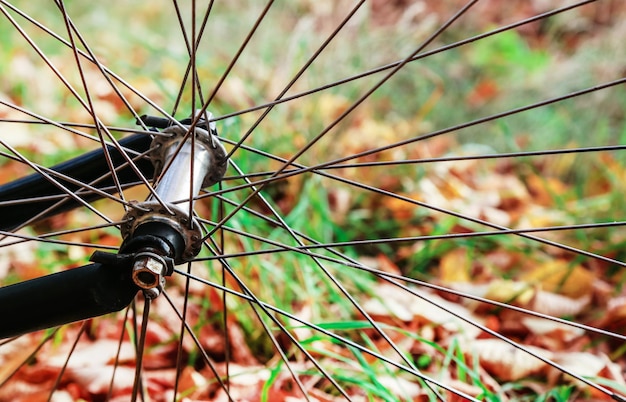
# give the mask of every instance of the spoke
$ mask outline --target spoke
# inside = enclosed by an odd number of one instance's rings
[[[275,0],[269,0],[266,6],[251,29],[235,55],[231,60],[225,72],[220,79],[207,101],[205,101],[199,112],[194,116],[191,124],[190,125],[190,130],[193,130],[196,126],[201,118],[206,115],[210,103],[234,66],[243,51],[256,31],[256,30],[269,10],[274,1]],[[211,121],[210,119],[206,119],[208,125]]]
[[[192,69],[192,60],[196,60],[192,53],[192,49],[190,43],[178,4],[178,0],[173,0],[174,5],[176,12],[178,21],[190,59],[188,63],[173,107],[172,116],[175,115],[183,95],[189,75]],[[194,49],[198,48],[214,3],[214,0],[210,0],[207,7],[200,29],[200,30],[194,43]],[[201,102],[204,103],[202,95],[202,91],[199,78],[196,73],[194,75],[197,89]],[[194,17],[192,21],[196,21]],[[195,109],[193,106],[192,111]]]
[[[49,330],[42,340],[38,344],[34,349],[20,364],[16,365],[16,368],[12,371],[8,373],[2,381],[0,381],[0,388],[1,388],[25,365],[34,358],[41,348],[56,335],[58,331],[61,327],[56,327],[55,329]],[[15,339],[20,338],[18,337],[14,338],[11,338],[8,342]]]
[[[267,333],[276,349],[287,366],[294,379],[304,395],[309,399],[298,377],[292,369],[288,360],[279,344],[267,326],[260,313],[252,305],[253,303],[260,308],[265,316],[281,329],[282,332],[287,336],[294,346],[296,346],[327,380],[330,381],[333,386],[339,392],[348,400],[351,400],[345,390],[337,382],[320,364],[297,340],[277,318],[272,315],[264,305],[245,284],[234,271],[225,259],[219,260],[230,276],[236,281],[238,285],[245,293],[248,297],[247,300],[252,300],[251,307],[262,324],[266,333]],[[205,241],[205,245],[214,255],[218,252],[209,244]],[[214,244],[213,239],[209,240]],[[193,277],[189,273],[188,277]]]
[[[75,129],[71,128],[73,126],[80,126],[76,124],[72,124],[66,125],[66,123],[60,123],[42,116],[11,103],[5,101],[0,98],[0,104],[25,114],[34,118],[39,121],[29,122],[35,124],[51,125],[57,127],[63,130],[80,136],[91,140],[96,142],[101,143],[99,139],[91,135]],[[91,128],[95,129],[97,127],[92,124],[88,125],[79,125],[86,128]],[[14,122],[22,123],[25,121],[18,120]],[[112,143],[107,142],[106,145],[113,146]],[[135,151],[129,150],[131,152]]]
[[[282,248],[273,250],[264,250],[220,255],[212,257],[202,257],[195,260],[198,261],[224,259],[282,251],[284,250],[298,253],[339,264],[346,267],[358,269],[372,274],[386,281],[392,279],[402,281],[484,303],[498,307],[553,321],[570,326],[619,339],[626,340],[626,336],[579,323],[562,319],[504,303],[495,301],[420,280],[375,269],[367,266],[335,250],[335,248],[345,243],[316,244],[307,246],[289,246],[241,231],[224,226],[223,229],[244,236],[272,244]],[[413,241],[418,240],[449,239],[459,237],[455,234],[436,236],[420,236],[412,238],[397,239],[401,241],[409,239]],[[338,259],[319,254],[315,254],[306,250],[320,248],[342,258]],[[560,230],[561,226],[556,228],[546,228],[530,229],[531,231]],[[614,224],[610,223],[602,224],[602,226],[623,226],[626,222]],[[506,234],[501,232],[494,232],[491,234]],[[307,238],[310,242],[315,242],[312,238]],[[477,235],[483,235],[480,231]]]
[[[255,186],[259,186],[242,202],[242,206],[248,202],[268,183],[284,179],[295,175],[313,171],[320,175],[366,190],[400,200],[468,221],[499,230],[508,230],[508,228],[446,209],[427,204],[413,199],[368,185],[350,180],[318,170],[319,169],[346,161],[380,152],[458,130],[526,111],[557,102],[618,85],[626,82],[626,77],[581,90],[514,109],[488,116],[416,137],[352,155],[308,167],[293,163],[293,158],[283,164],[284,169],[289,163],[302,168],[290,173],[285,173],[278,170],[269,178],[229,188],[224,192],[229,192]],[[609,258],[528,234],[520,233],[515,235],[582,255],[626,267],[626,262],[622,262]],[[233,217],[241,207],[237,207],[225,218],[221,220],[213,231]],[[199,196],[198,198],[222,194],[219,192],[215,192]]]
[[[89,98],[88,86],[86,84],[81,62],[80,61],[80,53],[74,42],[74,35],[78,38],[88,54],[92,63],[98,68],[103,77],[107,82],[115,93],[118,99],[121,100],[125,107],[133,116],[136,122],[142,126],[146,131],[147,128],[136,111],[107,73],[104,67],[100,62],[97,57],[69,17],[64,8],[64,4],[62,0],[56,0],[64,16],[72,48],[77,66],[81,75],[84,89]],[[98,129],[98,123],[91,99],[89,99],[89,103],[94,120],[96,129]]]
[[[225,71],[220,78],[202,108],[201,114],[204,114],[217,93],[228,76],[239,59],[244,50],[248,45],[254,34],[261,23],[264,19],[275,0],[269,0],[245,38],[242,42],[236,53],[231,60]],[[197,120],[197,116],[195,120]]]
[[[98,194],[103,197],[125,206],[129,206],[131,204],[122,198],[118,198],[109,193],[106,192],[91,185],[85,183],[59,172],[34,163],[26,163],[19,157],[10,155],[10,154],[0,151],[0,156],[24,163],[29,166],[37,166],[37,168],[53,177],[57,178],[75,185],[80,186],[80,188],[74,192],[76,193],[81,192],[90,192]],[[14,201],[2,201],[0,204],[20,203],[24,203],[24,200],[18,200]],[[111,176],[116,176],[109,173],[107,174],[98,180],[98,181]],[[40,201],[47,198],[45,196],[32,199],[36,201]],[[116,171],[125,166],[126,165],[122,165],[112,171]],[[122,191],[116,187],[115,188],[118,192]],[[53,199],[56,196],[52,196]]]
[[[15,237],[21,239],[10,242],[1,242],[0,247],[5,247],[21,243],[32,240],[35,241],[40,241],[52,237],[61,236],[69,234],[83,233],[88,231],[101,229],[119,226],[126,221],[119,221],[98,225],[86,226],[75,229],[71,229],[34,236],[29,236],[7,231],[0,231],[1,234],[7,237]],[[90,244],[90,247],[105,248],[110,248],[117,249],[110,246]],[[78,243],[71,243],[72,245],[76,245]]]
[[[101,66],[109,77],[111,77],[140,98],[153,108],[171,121],[176,125],[184,128],[177,120],[157,104],[118,75],[105,66]],[[0,0],[0,10],[6,15],[7,13],[3,6],[6,6],[26,20],[67,47],[72,48],[71,44],[66,40],[36,20],[26,14],[9,3],[5,0]],[[97,64],[87,53],[78,49],[78,53],[87,60],[92,63]]]
[[[16,200],[0,202],[0,205],[17,205],[22,204],[25,202],[33,202],[37,201],[58,199],[59,201],[22,223],[21,225],[14,229],[15,231],[36,221],[45,216],[50,212],[63,205],[68,199],[68,197],[63,195],[49,197],[39,197],[35,199]],[[85,187],[91,188],[92,186],[79,181],[75,183],[82,187],[69,195],[73,197],[77,197],[82,200],[81,195],[90,194],[91,191],[96,190],[98,193],[108,188],[85,190]],[[29,161],[25,161],[23,158],[15,157],[2,153],[4,155],[12,159],[15,159],[30,166],[39,166]],[[91,184],[96,183],[109,177],[111,174],[110,172],[93,181]],[[46,168],[40,167],[43,171],[50,172],[55,175],[59,173]],[[127,166],[127,163],[122,163],[116,170],[121,169]],[[106,193],[107,198],[113,197],[110,194]],[[141,158],[145,154],[141,154],[136,157]],[[133,205],[134,208],[140,208],[139,206]],[[137,183],[129,183],[129,186],[135,184]],[[92,211],[94,207],[88,206]],[[66,179],[73,181],[75,180],[71,178]],[[85,205],[84,199],[81,204]],[[113,222],[108,222],[110,226]],[[118,199],[113,198],[114,200],[119,201]],[[149,149],[146,153],[151,151]]]
[[[241,293],[229,288],[220,286],[220,285],[202,278],[191,275],[191,279],[223,291],[259,305],[262,309],[271,310],[287,318],[291,319],[334,339],[345,345],[350,346],[377,359],[413,375],[422,380],[430,383],[468,400],[478,402],[478,400],[470,396],[443,383],[422,374],[400,363],[394,361],[351,340],[336,334],[326,329],[270,304],[264,302],[257,299],[246,291],[246,293]],[[175,269],[176,272],[182,275],[187,275],[186,272]],[[270,318],[274,317],[265,312]]]
[[[231,344],[230,335],[227,329],[228,327],[228,318],[227,297],[227,293],[222,291],[223,318],[223,326],[224,330],[223,334],[225,345],[225,358],[226,364],[225,369],[227,378],[230,378],[230,352]],[[220,229],[220,243],[218,249],[223,255],[225,244],[225,231]],[[225,214],[225,205],[224,201],[220,199],[219,202],[219,206],[218,219],[222,219]],[[226,268],[224,264],[220,264],[221,270],[222,286],[226,286]],[[222,184],[221,181],[218,185],[221,190],[222,188]],[[230,382],[226,385],[230,388]]]
[[[47,399],[47,402],[51,402],[54,394],[61,382],[61,380],[67,368],[70,359],[81,337],[85,331],[87,325],[87,321],[83,321],[80,327],[80,329],[73,342],[67,357],[62,366],[50,391],[50,393]]]
[[[67,89],[88,113],[90,111],[88,106],[77,91],[45,54],[27,33],[7,11],[4,6],[0,5],[0,9],[5,16],[11,23],[19,34],[23,37],[30,47],[33,49],[52,72]],[[74,45],[70,43],[69,45],[71,49],[75,49]]]
[[[281,357],[297,386],[306,400],[310,400],[307,392],[299,377],[296,373],[283,349],[268,325],[263,319],[261,314],[258,310],[257,304],[249,303],[250,307],[253,311],[259,322],[262,326],[264,331],[270,339],[274,348]],[[226,287],[226,272],[234,272],[231,266],[224,260],[220,261],[222,269],[222,285]],[[219,248],[216,242],[211,239],[211,242],[214,248],[221,254],[223,253],[223,249]],[[226,292],[222,292],[223,296],[225,312],[226,310]],[[227,327],[228,323],[225,318],[224,323],[225,335],[228,334]],[[215,251],[212,247],[207,245],[210,250]],[[235,281],[239,281],[239,277],[234,277]],[[321,374],[325,375],[325,371],[321,370]],[[280,329],[286,330],[282,325]],[[227,361],[227,374],[228,372],[228,359]],[[190,280],[189,276],[185,279]],[[191,272],[188,273],[191,277]],[[341,389],[338,390],[342,393]]]
[[[30,124],[38,124],[43,125],[56,123],[65,130],[70,127],[74,127],[94,129],[96,128],[95,124],[74,122],[51,121],[50,123],[39,120],[31,120],[11,118],[6,118],[0,117],[0,122],[7,123]],[[139,129],[124,127],[117,127],[108,125],[107,128],[112,132],[118,132],[136,134],[152,135],[159,136],[167,135],[157,131],[148,131],[144,129]],[[77,134],[99,142],[99,140],[87,134],[78,131]],[[12,105],[9,107],[19,110],[19,109],[16,105]],[[8,103],[0,101],[3,105]],[[113,145],[107,142],[106,145]]]
[[[570,148],[565,148],[549,150],[525,151],[477,155],[455,155],[431,158],[409,159],[334,164],[314,167],[313,174],[318,174],[319,171],[352,168],[371,167],[390,167],[404,165],[422,164],[443,162],[485,160],[486,159],[518,158],[528,157],[585,153],[609,152],[626,150],[626,145],[608,145],[606,146],[597,146]],[[276,171],[263,171],[232,176],[224,176],[222,181],[230,181],[271,176]],[[286,163],[287,160],[259,149],[242,144],[239,148],[275,161]],[[297,168],[287,169],[282,173],[286,174],[299,174],[302,168],[308,168],[304,165],[293,163]],[[220,140],[229,144],[235,144],[235,142],[221,137]],[[220,189],[219,195],[228,191]],[[211,193],[207,196],[212,196],[216,193]]]
[[[182,310],[182,315],[179,314],[181,322],[177,351],[177,368],[174,387],[174,402],[178,399],[178,390],[181,372],[180,368],[183,363],[183,343],[186,327],[187,329],[187,316],[189,297],[190,280],[187,276],[185,279],[184,296],[184,300]],[[208,359],[207,361],[215,375],[218,379],[218,375],[211,362]],[[185,265],[187,265],[187,272],[191,274],[191,261]],[[178,312],[178,311],[170,301],[171,306]],[[168,296],[168,301],[170,300]]]
[[[258,255],[271,254],[283,252],[297,252],[301,254],[317,258],[325,258],[323,255],[307,253],[306,250],[339,248],[353,246],[383,244],[389,244],[407,242],[414,243],[420,241],[463,239],[515,234],[545,232],[616,227],[626,226],[626,221],[620,221],[616,222],[606,222],[545,227],[537,228],[511,229],[491,231],[472,232],[462,233],[453,233],[438,235],[430,235],[390,238],[380,238],[361,240],[355,240],[331,243],[317,243],[309,245],[289,246],[285,244],[267,239],[262,236],[254,235],[248,232],[223,225],[222,229],[235,234],[278,247],[273,249],[246,251],[235,253],[223,254],[218,256],[200,257],[195,259],[195,261],[206,261],[215,260],[221,258],[238,258],[247,256]],[[215,225],[217,223],[206,220],[200,220],[211,225]]]
[[[4,247],[28,241],[33,241],[41,243],[55,244],[73,246],[78,246],[101,249],[110,250],[117,250],[119,247],[113,246],[96,244],[92,243],[87,243],[72,241],[68,241],[46,238],[53,235],[33,236],[21,234],[5,231],[0,231],[0,235],[3,239],[7,238],[11,238],[22,239],[19,241],[15,241],[8,243],[2,243],[0,246]]]
[[[367,91],[349,107],[344,111],[332,122],[297,152],[274,173],[270,179],[274,179],[277,177],[303,154],[327,134],[348,115],[366,100],[379,88],[393,76],[417,54],[427,46],[475,4],[479,0],[471,0],[440,27],[429,37],[414,51],[397,66],[393,68],[390,72]],[[266,183],[261,183],[243,202],[244,205],[263,189]],[[228,221],[231,217],[235,215],[238,209],[235,209],[220,222],[220,225]],[[216,229],[208,233],[206,237],[211,236]]]
[[[113,137],[106,127],[99,118],[95,109],[89,87],[85,75],[74,38],[74,34],[78,36],[94,62],[98,67],[100,65],[90,48],[82,39],[81,35],[71,21],[66,9],[63,0],[58,0],[57,4],[63,16],[75,61],[76,66],[80,77],[86,100],[86,107],[94,122],[97,134],[99,138],[104,157],[107,164],[118,193],[123,202],[124,209],[128,212],[128,206],[125,202],[121,184],[115,172],[115,167],[107,146],[104,140],[104,132],[108,138],[112,141],[127,160],[129,164],[134,165],[128,155],[124,155],[122,148]],[[143,177],[136,166],[131,166],[140,177]],[[134,117],[138,118],[136,112]]]
[[[202,355],[205,362],[213,373],[214,376],[219,383],[221,387],[226,393],[230,401],[234,401],[233,400],[225,384],[214,365],[212,361],[205,351],[193,330],[186,321],[183,316],[177,308],[165,290],[163,290],[163,294],[170,305],[181,321],[181,323],[192,338],[198,350]],[[185,332],[182,332],[179,336],[183,337]]]
[[[459,161],[473,161],[491,159],[517,158],[541,156],[558,155],[609,152],[626,150],[626,145],[611,145],[609,146],[597,146],[573,148],[566,148],[549,150],[527,151],[478,155],[450,156],[431,158],[379,161],[353,163],[349,164],[345,163],[327,166],[319,170],[352,168],[373,167],[384,167],[404,165],[435,163]],[[263,172],[261,175],[267,176],[273,172]]]
[[[57,3],[61,9],[69,33],[70,41],[68,45],[74,53],[77,61],[77,65],[85,91],[87,98],[87,103],[52,62],[23,29],[10,15],[1,4],[0,9],[7,18],[25,40],[64,85],[85,110],[93,117],[103,149],[106,155],[108,151],[103,141],[102,133],[100,131],[101,127],[110,139],[140,178],[143,177],[139,170],[125,153],[119,144],[106,129],[100,120],[96,117],[86,83],[78,57],[77,49],[73,40],[73,36],[69,28],[68,15],[64,10],[62,2]],[[150,188],[149,184],[146,180],[145,184]],[[107,164],[111,160],[107,158]]]
[[[346,267],[359,269],[370,273],[384,280],[394,279],[407,282],[424,287],[469,299],[492,305],[496,307],[503,308],[519,312],[540,318],[546,319],[570,326],[618,339],[626,340],[626,335],[622,335],[583,324],[562,319],[512,305],[484,298],[452,289],[400,275],[395,275],[384,271],[380,271],[366,266],[335,251],[324,244],[317,244],[314,246],[306,246],[303,248],[322,248],[327,251],[342,257],[341,260],[326,256],[305,251],[300,247],[296,247],[284,246],[287,250],[296,252],[330,262],[339,264]],[[255,254],[264,254],[264,251],[244,253],[238,253],[220,256],[225,259]],[[218,257],[199,258],[198,260],[211,260]]]
[[[616,400],[624,400],[621,396],[575,373],[570,371],[549,359],[543,357],[537,353],[510,339],[482,325],[430,300],[428,297],[392,279],[388,279],[389,282],[413,295],[418,298],[475,327],[542,361],[564,373],[566,373]],[[266,303],[254,300],[257,302],[270,309],[299,322],[306,326],[332,337],[359,350],[408,372],[413,374],[422,379],[428,381],[460,396],[467,397],[474,401],[473,398],[461,394],[444,386],[429,378],[425,377],[409,368],[389,360],[382,356],[349,340],[339,336],[316,325],[305,321],[287,312]],[[192,279],[228,292],[246,300],[251,300],[248,296],[230,289],[222,287],[216,284],[198,277],[191,276]],[[562,321],[553,317],[545,316],[544,318],[564,323],[570,326],[571,322]],[[385,272],[379,271],[380,275],[384,277],[393,277],[394,275]],[[524,309],[514,307],[515,310],[526,313]],[[408,278],[400,276],[398,279],[405,282]],[[176,269],[175,271],[183,275],[187,274]],[[504,304],[501,306],[505,308],[510,308],[511,306]],[[491,304],[501,304],[493,301],[487,302]],[[530,312],[533,316],[538,313]],[[427,284],[430,288],[433,285]],[[477,299],[474,296],[469,298]]]
[[[180,8],[177,0],[172,0],[175,11],[177,17],[177,21],[180,28],[181,33],[189,55],[191,56],[192,53],[186,28],[182,17]],[[173,117],[176,113],[180,102],[181,101],[188,77],[190,69],[190,65],[188,64],[186,72],[181,83],[180,88],[172,109],[172,113]],[[213,2],[211,0],[210,5],[211,6]]]
[[[151,193],[155,195],[155,199],[163,204],[153,188],[148,182],[147,179],[136,165],[126,149],[119,144],[109,132],[105,130],[111,141],[111,145],[117,149],[125,160],[126,162],[115,169],[110,169],[106,175],[97,180],[98,181],[111,176],[117,182],[117,178],[114,172],[123,167],[129,166],[148,189]],[[26,164],[42,175],[49,181],[75,200],[91,209],[96,213],[99,214],[96,210],[48,175],[42,173],[42,170],[48,168],[40,168],[35,164],[22,156],[5,142],[0,139],[0,143],[12,152],[19,161]],[[95,188],[90,190],[121,203],[126,207],[130,204],[125,201],[118,199]],[[50,171],[54,174],[74,183],[79,183],[80,187],[85,187],[86,185],[67,176],[62,175],[57,172]],[[104,150],[105,154],[108,154],[107,146],[109,143],[102,141],[98,141]],[[40,116],[35,117],[39,118],[63,129],[58,123],[55,123]],[[0,100],[0,103],[10,107],[14,106]],[[28,114],[33,115],[21,108],[15,107],[17,109]],[[64,128],[71,132],[79,133],[72,129]],[[106,163],[110,162],[109,156]],[[131,154],[137,154],[134,150]],[[169,208],[163,207],[169,211]],[[89,138],[94,138],[86,135]]]
[[[360,305],[335,276],[321,262],[317,257],[311,257],[314,263],[333,284],[366,320],[372,327],[410,368],[418,372],[419,371],[408,357],[404,355],[398,347],[376,322],[372,318],[368,312]],[[304,246],[303,242],[296,234],[286,223],[262,194],[257,193],[257,197],[261,200],[264,206],[269,209],[276,219],[284,229],[288,231],[290,236],[297,242],[299,246]],[[241,170],[235,162],[231,161],[231,164],[239,174],[243,174]],[[437,393],[430,383],[426,382],[426,386],[435,394]],[[252,187],[252,191],[256,191],[256,187]],[[224,255],[221,251],[219,254]]]
[[[507,25],[501,27],[485,33],[481,34],[426,52],[417,54],[408,61],[410,62],[415,61],[459,47],[518,27],[545,19],[552,16],[565,12],[584,5],[598,1],[599,0],[585,0],[577,3],[559,8]],[[212,119],[213,122],[238,116],[259,110],[268,108],[300,98],[373,75],[389,70],[398,66],[403,61],[401,60],[370,70],[309,90],[259,105],[219,116]]]
[[[192,14],[191,18],[192,28],[192,35],[193,45],[191,49],[190,60],[192,67],[192,74],[193,80],[191,86],[191,109],[193,114],[196,109],[196,83],[198,83],[197,74],[197,64],[196,55],[198,47],[196,40],[196,0],[192,0],[191,4]],[[189,161],[190,182],[194,183],[194,176],[196,137],[193,126],[189,129],[190,143],[190,163]],[[193,208],[194,198],[196,195],[193,186],[189,186],[188,208],[187,217],[193,217]],[[193,228],[193,224],[192,219],[189,219],[189,229]],[[178,154],[174,152],[174,156],[171,160],[173,161]],[[188,264],[188,269],[191,269],[191,264]],[[184,141],[181,141],[181,145],[185,142]],[[188,284],[187,282],[187,293],[188,291]],[[182,314],[186,314],[185,310]]]
[[[300,69],[279,94],[274,101],[280,101],[300,78],[304,74],[317,58],[327,47],[331,42],[339,33],[343,27],[347,24],[360,8],[364,4],[365,0],[361,0],[353,7],[351,11],[319,47],[314,53]],[[263,113],[247,131],[227,155],[228,160],[235,153],[252,133],[271,111],[275,105],[273,104],[266,108],[266,109]]]
[[[147,327],[149,319],[149,314],[151,303],[151,298],[144,298],[144,306],[141,327],[140,338],[137,347],[137,354],[135,372],[135,378],[132,393],[131,402],[135,402],[140,393],[142,401],[147,401],[144,395],[142,369],[143,369],[143,358],[145,351],[145,344],[147,332]]]
[[[111,380],[109,384],[109,388],[107,394],[106,401],[110,401],[112,397],[114,385],[115,376],[119,365],[121,351],[125,336],[126,332],[126,324],[128,319],[129,313],[131,310],[130,304],[125,310],[124,317],[121,325],[120,336],[118,340],[117,350],[115,356],[113,364],[113,368],[111,376]]]
[[[405,140],[396,142],[380,147],[332,160],[308,167],[295,162],[273,156],[272,159],[280,161],[287,165],[292,165],[299,168],[287,173],[283,170],[277,170],[273,172],[271,177],[247,184],[231,187],[223,191],[212,192],[198,197],[198,199],[240,190],[256,186],[262,187],[266,184],[309,172],[314,172],[323,176],[335,179],[343,179],[341,177],[329,175],[321,171],[325,168],[331,166],[337,166],[342,163],[351,160],[360,158],[428,139],[445,134],[471,127],[530,110],[604,89],[617,86],[626,83],[626,77],[615,80],[564,95],[506,111],[484,117],[425,134]],[[270,157],[270,154],[264,154]]]
[[[450,309],[433,301],[426,296],[392,279],[391,283],[415,296],[420,299],[473,326],[490,335],[503,341],[517,349],[522,351],[531,356],[555,368],[561,372],[569,375],[606,395],[611,397],[616,400],[623,400],[620,396],[616,394],[612,391],[576,373],[571,371],[555,362],[542,356],[538,353],[507,337],[497,332]]]
[[[196,0],[191,0],[191,19],[192,31],[191,35],[192,39],[192,44],[191,50],[190,59],[192,75],[193,79],[191,85],[191,106],[192,114],[196,107],[196,96],[197,70],[197,65],[196,54],[197,50],[196,41]],[[195,136],[192,136],[192,145],[195,138]]]
[[[23,156],[16,150],[4,141],[5,140],[0,139],[0,144],[11,151],[22,162],[26,164],[63,192],[76,201],[89,209],[99,216],[106,222],[111,223],[112,221],[106,216],[86,202],[81,198],[76,195],[69,189],[64,186],[59,182],[41,169],[35,164]]]

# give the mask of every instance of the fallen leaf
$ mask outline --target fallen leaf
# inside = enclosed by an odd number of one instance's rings
[[[583,267],[563,259],[558,259],[545,262],[536,266],[529,272],[520,278],[530,283],[539,284],[543,290],[564,295],[573,298],[579,298],[583,296],[590,295],[593,289],[593,284],[595,279],[595,275]]]
[[[463,248],[457,248],[442,256],[438,269],[438,274],[439,278],[443,283],[447,283],[470,282],[471,276],[472,261],[470,259],[469,251]]]
[[[502,380],[509,381],[515,381],[537,373],[547,367],[546,363],[530,354],[499,339],[478,339],[466,345],[468,351],[473,351],[480,360],[481,364],[486,370]],[[525,346],[525,348],[547,359],[551,359],[553,355],[550,351],[530,346]]]

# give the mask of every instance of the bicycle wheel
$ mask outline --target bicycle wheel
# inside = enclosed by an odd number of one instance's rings
[[[81,4],[59,1],[46,6],[1,0],[0,143],[3,147],[2,229],[0,301],[14,283],[35,283],[29,293],[9,297],[20,302],[0,309],[39,331],[20,335],[3,323],[8,339],[0,343],[0,400],[562,400],[624,400],[624,261],[625,111],[623,51],[624,6],[618,1],[544,2],[446,1],[190,2]],[[112,298],[109,308],[84,314],[73,293],[90,293],[112,277],[128,284],[100,294]],[[55,271],[67,273],[67,282],[42,297],[42,282],[22,282]],[[47,320],[53,310],[69,310],[68,316]],[[57,322],[89,319],[59,327]]]

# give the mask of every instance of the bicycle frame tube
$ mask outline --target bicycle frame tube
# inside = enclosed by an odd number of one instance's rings
[[[96,263],[0,288],[0,338],[8,338],[26,333],[117,311],[129,305],[139,289],[130,278],[131,271],[122,264],[107,264]]]
[[[64,192],[40,174],[35,173],[28,176],[0,186],[0,230],[11,231],[58,203],[56,196],[65,196]],[[98,149],[50,168],[54,171],[70,177],[81,182],[90,183],[95,181],[110,171],[102,149]],[[149,149],[152,139],[149,135],[138,134],[119,140],[120,145],[139,154],[144,153]],[[70,197],[64,197],[63,202],[40,217],[42,219],[79,207],[80,203]],[[118,178],[121,185],[125,186],[138,182],[138,175],[127,165],[118,169]],[[151,178],[154,173],[154,167],[148,158],[142,158],[134,162],[144,176]],[[121,167],[126,161],[117,148],[109,145],[108,150],[114,167]],[[93,185],[97,188],[113,194],[116,191],[112,177],[106,177]],[[79,196],[88,203],[102,198],[101,194],[88,190]],[[80,186],[59,178],[59,183],[73,191],[79,190]],[[49,197],[41,200],[36,199],[41,197]],[[10,204],[5,201],[16,201]]]

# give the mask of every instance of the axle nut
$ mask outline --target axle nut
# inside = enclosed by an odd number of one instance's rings
[[[157,288],[161,283],[166,270],[166,265],[164,260],[156,254],[152,253],[138,253],[135,259],[133,267],[132,278],[136,285],[143,289],[150,289]]]

